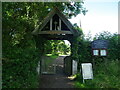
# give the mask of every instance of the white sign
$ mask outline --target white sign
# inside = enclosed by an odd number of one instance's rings
[[[93,55],[99,55],[99,51],[97,50],[93,50]]]
[[[84,63],[80,64],[82,65],[82,71],[83,79],[93,79],[93,77],[92,64],[90,63]]]
[[[106,50],[101,50],[100,52],[101,56],[106,56]]]
[[[77,61],[73,60],[72,63],[72,73],[73,75],[77,73]]]

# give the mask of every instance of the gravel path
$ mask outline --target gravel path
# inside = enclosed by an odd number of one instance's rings
[[[41,80],[40,87],[41,88],[73,88],[73,81],[72,81],[69,79],[68,78],[64,73],[63,70],[63,60],[65,56],[61,56],[57,58],[54,62],[55,65],[56,63],[56,74],[46,75],[41,75],[41,79],[40,82]]]

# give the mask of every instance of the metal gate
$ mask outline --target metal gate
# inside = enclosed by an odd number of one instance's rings
[[[56,74],[56,63],[54,61],[50,62],[50,60],[46,57],[45,56],[42,60],[41,65],[41,73],[44,74]]]

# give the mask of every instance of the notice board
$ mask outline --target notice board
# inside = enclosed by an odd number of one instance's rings
[[[93,77],[92,64],[90,63],[84,63],[80,64],[82,65],[82,71],[83,79],[93,79]]]
[[[92,49],[104,49],[102,48],[107,49],[109,44],[108,40],[94,40],[91,44]]]

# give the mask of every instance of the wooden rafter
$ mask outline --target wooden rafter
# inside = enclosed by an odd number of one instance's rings
[[[77,30],[74,30],[72,25],[68,19],[58,10],[60,9],[54,8],[47,16],[43,21],[41,25],[35,30],[32,32],[34,35],[43,34],[70,34],[77,35],[78,34]],[[57,30],[55,31],[54,29],[53,31],[51,27],[49,31],[48,30],[46,31],[44,30],[43,32],[42,30],[50,20],[51,23],[53,21],[51,20],[52,18],[56,13],[59,17],[59,22],[63,21],[63,22],[69,29],[69,31]],[[60,28],[61,30],[62,25]],[[49,25],[52,26],[52,24]],[[60,25],[61,25],[61,24],[60,23]]]

